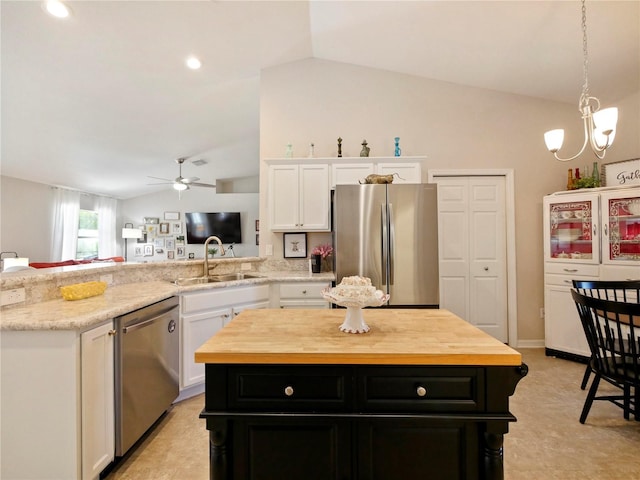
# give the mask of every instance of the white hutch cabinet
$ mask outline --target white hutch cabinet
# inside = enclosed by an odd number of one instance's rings
[[[588,359],[590,353],[571,294],[572,280],[640,280],[640,185],[624,188],[610,188],[584,189],[579,191],[559,192],[546,196],[543,202],[544,231],[545,331],[545,345],[547,354]]]

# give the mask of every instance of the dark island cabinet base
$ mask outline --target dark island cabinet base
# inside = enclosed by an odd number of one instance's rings
[[[205,407],[201,414],[210,433],[210,480],[400,480],[504,480],[502,459],[503,437],[514,418],[508,411],[508,398],[527,371],[526,366],[470,368],[444,367],[362,367],[268,366],[260,376],[261,366],[239,366],[206,365]],[[387,384],[393,389],[387,396],[381,388]],[[265,402],[260,404],[260,395],[265,395]],[[448,395],[447,385],[452,385]]]

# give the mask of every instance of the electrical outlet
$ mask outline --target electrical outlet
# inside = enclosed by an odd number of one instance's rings
[[[545,311],[544,307],[541,307],[539,311],[540,318],[543,319],[545,318]]]
[[[273,254],[273,245],[271,244],[267,244],[266,247],[266,255],[268,256],[272,256]]]
[[[113,284],[113,278],[112,274],[103,274],[105,275],[100,275],[100,281],[105,283],[109,286],[112,286]]]
[[[240,268],[241,271],[247,271],[251,270],[251,263],[241,263]]]
[[[0,291],[0,302],[1,306],[10,305],[18,303],[22,303],[25,302],[25,288],[17,288],[19,289],[6,290]]]

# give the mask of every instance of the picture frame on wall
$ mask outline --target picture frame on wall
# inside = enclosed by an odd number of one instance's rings
[[[144,246],[144,256],[153,256],[154,252],[154,246],[151,244],[147,244],[145,245]]]
[[[176,245],[175,241],[176,240],[172,238],[168,238],[167,240],[166,238],[165,246],[167,249],[168,250],[174,250]]]
[[[159,234],[162,235],[169,235],[170,231],[169,230],[170,224],[167,222],[163,222],[159,224]]]
[[[179,220],[180,218],[180,212],[164,212],[164,220]]]
[[[167,259],[171,260],[174,259],[175,255],[175,252],[172,250],[168,250],[167,253]]]
[[[182,223],[180,222],[171,222],[171,234],[176,235],[181,235],[182,233]]]
[[[144,254],[144,247],[141,245],[136,245],[134,249],[134,256],[143,256]]]
[[[155,238],[153,242],[153,244],[156,249],[163,248],[165,247],[165,239],[163,238]]]
[[[185,247],[181,246],[178,246],[176,249],[176,253],[177,257],[184,257],[185,255]]]
[[[159,218],[157,217],[144,217],[144,223],[147,224],[159,224]]]
[[[306,258],[307,254],[307,248],[306,241],[307,233],[284,233],[283,236],[284,258]]]

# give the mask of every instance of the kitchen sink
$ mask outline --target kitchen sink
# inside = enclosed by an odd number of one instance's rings
[[[206,277],[178,278],[174,283],[179,286],[188,286],[202,284],[222,282],[242,280],[248,279],[263,278],[263,276],[261,275],[250,273],[232,273],[228,274],[212,275]]]

